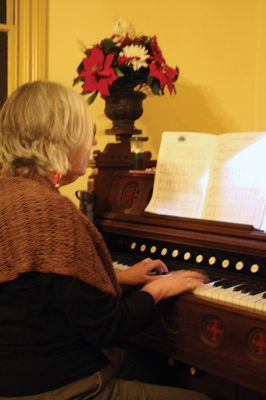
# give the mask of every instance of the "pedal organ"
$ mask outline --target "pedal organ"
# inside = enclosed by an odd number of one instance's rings
[[[93,184],[94,198],[94,220],[104,236],[111,252],[116,267],[124,268],[146,257],[160,258],[167,264],[169,269],[190,268],[204,270],[210,277],[210,283],[203,289],[162,302],[158,308],[158,316],[155,320],[154,325],[134,339],[134,343],[166,356],[173,365],[177,362],[187,367],[189,372],[184,378],[192,387],[204,391],[217,399],[225,400],[234,399],[266,399],[266,234],[246,225],[146,214],[144,210],[152,194],[155,161],[151,160],[150,153],[143,153],[145,170],[135,172],[129,142],[121,139],[121,143],[108,144],[104,152],[95,152]]]

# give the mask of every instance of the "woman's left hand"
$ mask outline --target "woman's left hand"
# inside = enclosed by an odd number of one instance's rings
[[[155,259],[147,258],[143,260],[125,270],[116,270],[117,277],[119,284],[122,284],[132,286],[143,285],[153,280],[158,278],[162,274],[168,273],[168,267],[159,259]]]

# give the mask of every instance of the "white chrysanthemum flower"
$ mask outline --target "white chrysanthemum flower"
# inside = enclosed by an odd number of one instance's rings
[[[127,64],[133,65],[132,66],[135,72],[136,71],[138,70],[142,67],[147,67],[148,65],[146,61],[149,57],[148,51],[144,46],[138,45],[128,45],[130,46],[125,46],[121,52],[120,51],[119,56],[124,57],[127,59]]]
[[[113,35],[115,35],[114,41],[118,42],[124,37],[125,37],[127,34],[129,38],[134,39],[136,36],[135,27],[134,29],[133,25],[128,23],[121,18],[116,18],[112,29]]]

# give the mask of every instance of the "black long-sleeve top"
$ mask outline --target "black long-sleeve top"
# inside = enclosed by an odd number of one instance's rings
[[[108,364],[108,360],[100,348],[118,345],[126,339],[140,331],[148,324],[154,309],[154,302],[152,296],[143,291],[137,291],[125,297],[118,299],[74,278],[61,275],[35,272],[23,274],[14,281],[0,284],[0,396],[22,396],[40,393],[54,389],[94,373]]]

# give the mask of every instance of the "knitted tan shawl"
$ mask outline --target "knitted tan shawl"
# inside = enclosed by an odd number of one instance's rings
[[[38,175],[27,178],[19,176],[11,177],[0,177],[0,282],[4,282],[14,280],[22,273],[34,271],[45,273],[55,273],[75,277],[94,286],[103,291],[116,296],[120,296],[120,289],[112,265],[111,258],[101,235],[89,219],[79,211],[73,203],[66,197],[62,195],[49,183],[47,179]]]

